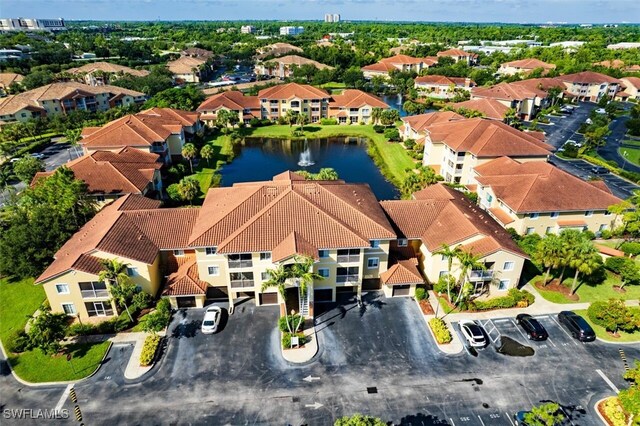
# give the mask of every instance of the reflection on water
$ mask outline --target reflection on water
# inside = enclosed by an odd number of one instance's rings
[[[399,198],[399,193],[396,187],[385,179],[366,152],[367,145],[366,139],[353,137],[349,138],[336,138],[308,140],[305,151],[305,141],[296,141],[273,139],[247,138],[244,145],[237,147],[236,156],[232,163],[224,166],[221,171],[223,186],[230,186],[236,182],[259,181],[269,180],[275,175],[287,170],[306,170],[313,173],[317,172],[322,168],[334,168],[342,180],[351,183],[367,183],[378,199],[390,199]],[[313,165],[306,167],[302,167],[298,165],[302,154],[309,155],[313,160]]]

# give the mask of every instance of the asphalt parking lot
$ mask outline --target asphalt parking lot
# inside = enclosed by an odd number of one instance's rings
[[[582,102],[574,109],[572,114],[561,116],[547,116],[551,123],[550,125],[540,124],[540,128],[545,132],[546,138],[548,143],[557,148],[561,147],[568,139],[576,140],[581,139],[581,135],[575,133],[586,120],[593,109],[597,108],[597,105],[593,103]]]
[[[337,417],[360,412],[402,425],[513,425],[513,414],[548,400],[559,402],[571,418],[567,424],[598,425],[592,405],[604,396],[613,394],[613,390],[597,369],[615,386],[621,388],[624,368],[616,347],[598,342],[583,344],[574,342],[550,319],[543,319],[551,337],[548,342],[534,343],[537,352],[532,358],[505,357],[489,346],[476,357],[463,353],[452,356],[440,352],[427,329],[416,302],[408,298],[386,298],[378,293],[367,293],[362,306],[350,301],[326,306],[316,319],[320,351],[307,365],[289,365],[281,356],[276,322],[278,307],[255,307],[251,301],[238,306],[234,314],[223,321],[220,333],[203,336],[199,330],[203,309],[177,311],[170,326],[166,346],[159,362],[147,376],[135,381],[124,380],[123,373],[131,347],[115,345],[108,354],[106,363],[94,377],[75,385],[85,424],[251,424],[330,425]],[[64,386],[45,389],[27,388],[3,377],[0,404],[6,408],[27,408],[37,404],[55,407],[64,396]],[[527,344],[510,320],[501,319],[492,322],[499,331]],[[640,358],[640,345],[624,347],[629,361]],[[73,403],[63,400],[63,408],[73,408]]]

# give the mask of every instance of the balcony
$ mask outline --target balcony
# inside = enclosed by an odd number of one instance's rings
[[[87,313],[89,317],[98,316],[113,316],[114,312],[112,308],[106,308],[102,309],[87,309]]]
[[[101,290],[97,289],[99,290],[81,290],[81,294],[83,299],[88,298],[106,298],[110,297],[109,291],[107,290]]]
[[[228,264],[229,268],[229,269],[250,268],[254,265],[252,265],[252,260],[229,260]]]
[[[472,270],[469,275],[469,281],[474,282],[490,280],[493,278],[493,271],[491,270],[481,271],[483,270]]]
[[[336,278],[336,283],[343,284],[357,284],[359,281],[359,275],[355,274],[356,275],[337,275]]]
[[[254,287],[255,283],[254,284],[254,280],[250,280],[244,279],[246,280],[232,280],[230,281],[231,285],[231,288],[245,288]]]
[[[340,263],[351,263],[360,262],[360,256],[359,254],[357,255],[338,255],[337,258],[337,262]]]
[[[165,152],[168,148],[169,147],[165,144],[159,145],[153,144],[151,147],[151,152],[154,153],[161,153]]]

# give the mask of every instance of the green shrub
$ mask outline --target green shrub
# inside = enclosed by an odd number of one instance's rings
[[[610,299],[607,301],[597,301],[592,303],[587,310],[587,315],[592,322],[604,328],[608,331],[614,333],[620,330],[629,332],[633,332],[640,328],[640,311],[631,309],[625,305],[622,300],[614,299]]]
[[[144,342],[142,350],[140,357],[140,366],[148,366],[152,364],[155,358],[156,352],[161,340],[161,337],[155,334],[147,336]]]
[[[614,397],[609,397],[603,404],[603,409],[604,413],[608,419],[612,422],[611,426],[627,426],[626,416],[624,411],[620,405],[618,398]]]
[[[417,287],[415,290],[415,297],[417,301],[421,301],[427,299],[428,295],[428,294],[425,289],[421,287]]]
[[[251,127],[261,127],[262,125],[262,120],[256,117],[250,119],[249,124]]]
[[[635,242],[629,241],[621,244],[620,249],[622,251],[626,254],[634,256],[640,254],[640,242]]]
[[[593,231],[589,230],[584,230],[583,233],[584,237],[589,240],[594,240],[596,237],[595,233]]]
[[[608,239],[612,238],[613,234],[612,230],[606,229],[600,232],[600,238],[604,239]]]
[[[337,125],[338,123],[337,119],[333,118],[323,118],[320,120],[320,124],[323,125]]]
[[[289,332],[284,332],[282,335],[282,348],[287,349],[291,348],[291,340],[292,334],[288,333]],[[305,344],[306,342],[306,336],[302,333],[295,333],[295,334],[299,339],[299,345],[301,346]]]
[[[380,133],[380,134],[384,132],[385,130],[385,126],[379,125],[375,125],[374,124],[373,129],[376,133]]]
[[[156,310],[145,316],[142,325],[142,330],[149,332],[157,332],[165,328],[169,324],[171,317],[171,308],[170,304],[169,299],[163,297],[156,306]]]
[[[398,141],[400,137],[398,129],[394,128],[389,128],[384,130],[384,137],[391,141]]]
[[[526,307],[533,303],[535,299],[534,295],[525,290],[521,290],[514,288],[508,290],[507,296],[492,298],[485,301],[475,300],[470,303],[470,309],[479,311],[495,309],[502,309],[511,308],[517,306]]]
[[[70,326],[67,331],[67,336],[83,336],[88,335],[99,334],[97,326],[92,324],[75,323]]]
[[[435,293],[442,294],[447,294],[447,287],[448,281],[450,281],[450,287],[449,287],[453,292],[455,285],[454,280],[456,280],[452,277],[450,275],[448,280],[447,275],[439,277],[438,281],[433,285],[433,289]]]
[[[4,343],[4,348],[7,353],[21,353],[27,350],[31,349],[29,338],[24,330],[15,330]]]
[[[406,148],[409,149],[413,149],[416,144],[415,140],[413,139],[405,139],[403,143]]]
[[[626,266],[635,263],[631,259],[624,257],[611,257],[606,260],[604,264],[606,268],[615,273],[619,274],[622,269]]]
[[[299,314],[295,314],[293,315],[289,315],[285,317],[280,317],[278,320],[278,326],[280,330],[284,333],[289,331],[289,330],[287,326],[287,320],[292,328],[296,326],[300,321],[300,316]],[[304,320],[302,320],[299,329],[302,329],[303,323],[304,325]]]
[[[131,306],[138,310],[142,310],[147,308],[152,305],[153,301],[153,297],[149,294],[145,292],[141,291],[133,295]]]
[[[442,319],[438,318],[433,318],[429,321],[429,325],[435,337],[438,344],[446,344],[451,342],[452,338],[451,332],[449,330],[446,324]]]

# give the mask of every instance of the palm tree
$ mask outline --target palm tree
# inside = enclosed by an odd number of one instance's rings
[[[577,246],[580,241],[584,238],[580,231],[573,229],[568,229],[560,232],[560,238],[563,244],[562,247],[562,252],[560,258],[560,266],[562,266],[562,270],[559,279],[559,283],[562,284],[566,267],[569,266],[569,260],[571,256],[572,250],[573,247]]]
[[[200,185],[198,180],[192,177],[184,177],[178,184],[177,190],[179,195],[181,199],[185,201],[189,201],[190,206],[193,201],[200,193]]]
[[[78,142],[81,140],[81,129],[70,129],[65,132],[65,136],[70,145],[74,148],[74,153],[75,151],[76,156],[79,156],[78,150],[79,146]]]
[[[294,122],[296,124],[298,115],[300,115],[297,111],[289,109],[290,110],[287,110],[284,118],[289,125],[291,128]]]
[[[298,114],[296,118],[296,124],[300,126],[300,130],[303,131],[304,129],[304,125],[308,123],[309,121],[309,117],[305,114]]]
[[[454,248],[448,245],[443,243],[440,249],[434,252],[434,255],[440,255],[447,260],[447,268],[448,276],[450,276],[452,268],[453,260],[457,258],[461,255],[462,249],[458,246]],[[447,283],[447,294],[450,302],[451,300],[451,291],[450,284],[451,282],[448,278]]]
[[[516,122],[517,118],[517,112],[515,108],[510,108],[506,111],[505,116],[505,120],[508,125],[512,125]]]
[[[547,268],[544,278],[543,285],[547,285],[549,275],[552,269],[556,269],[562,265],[563,259],[563,242],[559,236],[555,234],[548,234],[539,242],[534,257],[535,261]]]
[[[291,277],[297,280],[299,286],[300,294],[304,296],[307,292],[308,286],[312,284],[314,280],[323,280],[324,278],[320,275],[314,272],[313,271],[313,267],[314,261],[311,257],[305,256],[296,257],[295,262],[291,269]]]
[[[282,303],[284,306],[285,316],[287,315],[286,310],[286,283],[288,279],[292,276],[291,270],[287,268],[281,263],[276,269],[266,269],[269,279],[262,283],[261,290],[263,292],[270,288],[275,287],[282,298]],[[287,320],[287,325],[291,333],[291,328]]]
[[[382,108],[376,107],[374,107],[371,112],[371,119],[373,124],[376,125],[378,124],[381,118],[382,114]]]
[[[456,299],[455,304],[456,306],[462,299],[462,297],[464,286],[467,280],[467,275],[470,270],[486,270],[486,267],[484,263],[480,261],[481,257],[479,256],[474,256],[473,253],[461,250],[457,258],[459,264],[460,270],[460,274],[458,282],[460,287],[458,295]]]
[[[210,165],[210,161],[215,155],[215,150],[214,150],[212,145],[208,144],[205,144],[202,148],[200,152],[201,157],[207,160],[207,165],[211,166]]]
[[[197,151],[195,147],[192,143],[188,143],[183,146],[182,153],[181,151],[183,157],[188,160],[190,165],[191,173],[193,173],[193,168],[192,161],[195,157],[197,153]]]
[[[577,289],[578,277],[580,273],[589,275],[595,271],[601,264],[601,258],[599,253],[592,242],[585,239],[572,248],[572,255],[569,260],[569,266],[575,269],[575,273],[572,286],[571,293],[573,295]]]
[[[133,319],[128,309],[127,301],[135,292],[135,287],[131,282],[127,272],[127,267],[128,265],[114,258],[115,259],[105,259],[100,262],[103,268],[103,270],[99,272],[98,277],[100,281],[104,281],[109,287],[109,290],[116,303],[124,306],[127,313],[132,323]]]

